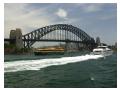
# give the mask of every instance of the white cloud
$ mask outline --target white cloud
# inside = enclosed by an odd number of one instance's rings
[[[28,4],[5,4],[5,17],[4,15],[5,21],[5,29],[4,34],[5,32],[5,37],[9,37],[9,33],[11,29],[20,28],[24,30],[22,30],[23,34],[30,32],[30,29],[43,27],[44,26],[49,25],[53,23],[54,23],[54,18],[51,18],[51,16],[47,14],[44,8],[35,10],[30,10],[28,6]]]
[[[94,12],[102,10],[104,4],[85,4],[83,7],[83,9],[84,11],[89,13],[90,12]]]
[[[55,14],[60,17],[63,18],[67,18],[67,11],[66,11],[63,9],[59,8],[57,12]]]
[[[7,3],[9,4],[5,4],[5,12],[4,16],[5,14],[4,18],[5,22],[4,26],[5,28],[4,33],[4,37],[8,38],[9,36],[10,30],[16,29],[17,28],[21,28],[23,33],[24,34],[25,34],[35,29],[48,25],[59,23],[68,23],[72,20],[68,20],[67,17],[68,14],[67,13],[64,9],[59,8],[57,12],[56,11],[56,15],[64,19],[60,19],[58,22],[58,18],[54,17],[55,14],[51,13],[48,13],[48,8],[44,7],[44,8],[33,9],[32,7],[32,11],[29,7],[31,6],[28,4],[18,4],[20,3],[15,4]]]

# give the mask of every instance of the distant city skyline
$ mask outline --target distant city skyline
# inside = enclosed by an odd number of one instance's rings
[[[10,30],[13,30],[17,28],[21,28],[22,30],[23,35],[32,31],[36,29],[47,25],[60,24],[70,24],[77,27],[81,29],[96,40],[96,37],[100,37],[100,39],[102,43],[106,43],[110,45],[114,45],[117,40],[117,4],[115,3],[96,3],[92,4],[88,3],[65,3],[67,4],[61,3],[32,3],[34,4],[23,3],[19,4],[17,3],[11,4],[13,3],[5,3],[5,9],[4,7],[5,12],[4,16],[5,20],[5,25],[4,37],[8,39]],[[40,44],[43,45],[45,45],[45,43]],[[53,44],[52,42],[51,46]],[[37,42],[36,44],[38,44]]]

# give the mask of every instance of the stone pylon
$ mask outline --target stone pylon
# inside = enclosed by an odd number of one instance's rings
[[[24,47],[23,44],[22,36],[22,32],[20,28],[16,28],[16,30],[11,30],[10,33],[10,39],[15,39],[15,42],[11,42],[11,44],[15,44],[18,49],[20,49]]]

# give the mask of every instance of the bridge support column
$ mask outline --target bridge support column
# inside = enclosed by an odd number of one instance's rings
[[[16,31],[16,47],[20,49],[23,48],[23,44],[22,35],[21,29],[17,28]]]
[[[15,30],[11,30],[10,33],[10,34],[9,38],[12,39],[16,39],[16,31]],[[10,45],[11,44],[15,45],[16,44],[16,40],[12,41],[10,41]]]
[[[16,30],[11,30],[10,33],[10,39],[15,39],[15,42],[10,42],[10,44],[14,44],[15,45],[17,49],[19,49],[23,48],[23,44],[22,35],[21,29],[17,28]]]

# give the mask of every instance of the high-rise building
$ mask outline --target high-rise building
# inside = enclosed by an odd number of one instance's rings
[[[100,38],[98,36],[96,39],[96,43],[98,46],[101,45]]]

